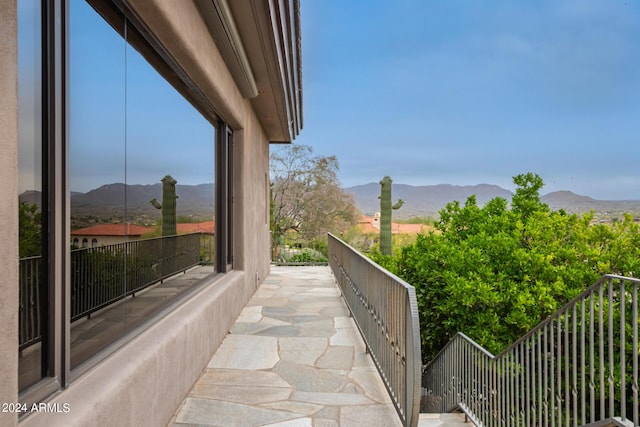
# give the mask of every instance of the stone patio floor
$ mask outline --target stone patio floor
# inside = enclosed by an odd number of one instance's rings
[[[391,427],[402,425],[385,387],[371,359],[328,267],[272,267],[271,272],[243,310],[236,322],[176,412],[167,427],[221,426],[322,427],[346,426]],[[464,416],[460,414],[420,414],[419,427],[464,426]]]
[[[376,369],[352,320],[328,267],[273,267],[271,272],[247,305],[170,422],[170,427],[205,426],[278,426],[282,427],[317,426],[401,426],[400,420]]]

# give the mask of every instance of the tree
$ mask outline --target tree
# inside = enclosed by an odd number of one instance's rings
[[[19,257],[22,258],[41,255],[42,237],[41,225],[42,217],[37,204],[29,204],[25,202],[19,202]]]
[[[499,352],[598,279],[601,275],[609,273],[636,277],[640,276],[640,226],[627,214],[621,222],[607,225],[593,223],[593,214],[578,215],[552,210],[540,201],[539,192],[543,184],[542,179],[533,173],[513,177],[517,187],[510,209],[505,199],[495,198],[482,207],[478,206],[475,197],[469,197],[463,207],[459,202],[451,202],[441,212],[441,218],[437,226],[440,232],[419,236],[415,244],[403,248],[402,254],[392,259],[381,257],[380,262],[387,268],[415,286],[420,314],[423,355],[426,361],[434,356],[456,332],[461,331],[492,352]]]
[[[358,213],[352,197],[343,191],[337,178],[339,166],[336,156],[313,156],[312,147],[304,145],[289,145],[271,154],[270,159],[271,187],[271,228],[275,245],[285,233],[292,231],[298,233],[305,240],[323,239],[327,232],[342,232],[357,223]]]

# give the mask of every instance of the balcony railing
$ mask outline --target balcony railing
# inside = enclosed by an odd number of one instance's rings
[[[427,393],[425,397],[431,412],[447,412],[460,408],[478,425],[495,426],[559,426],[603,425],[640,426],[638,391],[638,360],[640,356],[638,345],[638,279],[607,275],[555,313],[497,356],[492,355],[463,334],[457,334],[425,369],[423,383]]]
[[[328,243],[329,247],[329,263],[355,322],[363,337],[366,347],[379,371],[403,424],[407,426],[416,426],[418,422],[420,403],[420,380],[421,358],[418,312],[415,290],[412,286],[378,266],[353,248],[330,234]]]
[[[199,264],[210,264],[212,260],[212,236],[198,233],[159,238],[147,239],[97,247],[71,250],[71,321],[75,321],[165,279]],[[19,342],[21,351],[41,339],[40,318],[41,257],[31,257],[20,260]]]
[[[20,259],[19,266],[19,347],[20,351],[41,340],[40,319],[40,294],[41,256]]]

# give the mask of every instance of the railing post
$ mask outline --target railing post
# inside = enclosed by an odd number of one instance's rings
[[[348,307],[376,366],[379,371],[401,420],[406,426],[417,426],[421,395],[420,376],[421,360],[419,322],[415,289],[402,280],[383,269],[329,233],[329,262]]]
[[[504,351],[494,357],[463,334],[456,335],[426,368],[424,374],[425,388],[434,394],[442,397],[442,410],[450,410],[449,397],[455,397],[455,402],[475,424],[516,426],[525,425],[557,426],[594,424],[639,426],[638,375],[638,288],[640,280],[610,275],[602,278]]]

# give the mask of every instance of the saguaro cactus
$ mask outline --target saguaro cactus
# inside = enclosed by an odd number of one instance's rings
[[[150,201],[151,204],[158,209],[162,209],[162,237],[177,235],[176,220],[177,217],[176,212],[176,200],[178,197],[176,194],[176,187],[177,181],[169,175],[167,175],[161,180],[163,184],[162,203],[161,205],[155,198]]]
[[[391,203],[392,180],[389,176],[385,176],[380,182],[381,187],[380,204],[380,250],[382,254],[388,255],[392,255],[392,210],[397,210],[405,203],[401,198],[394,204]]]

